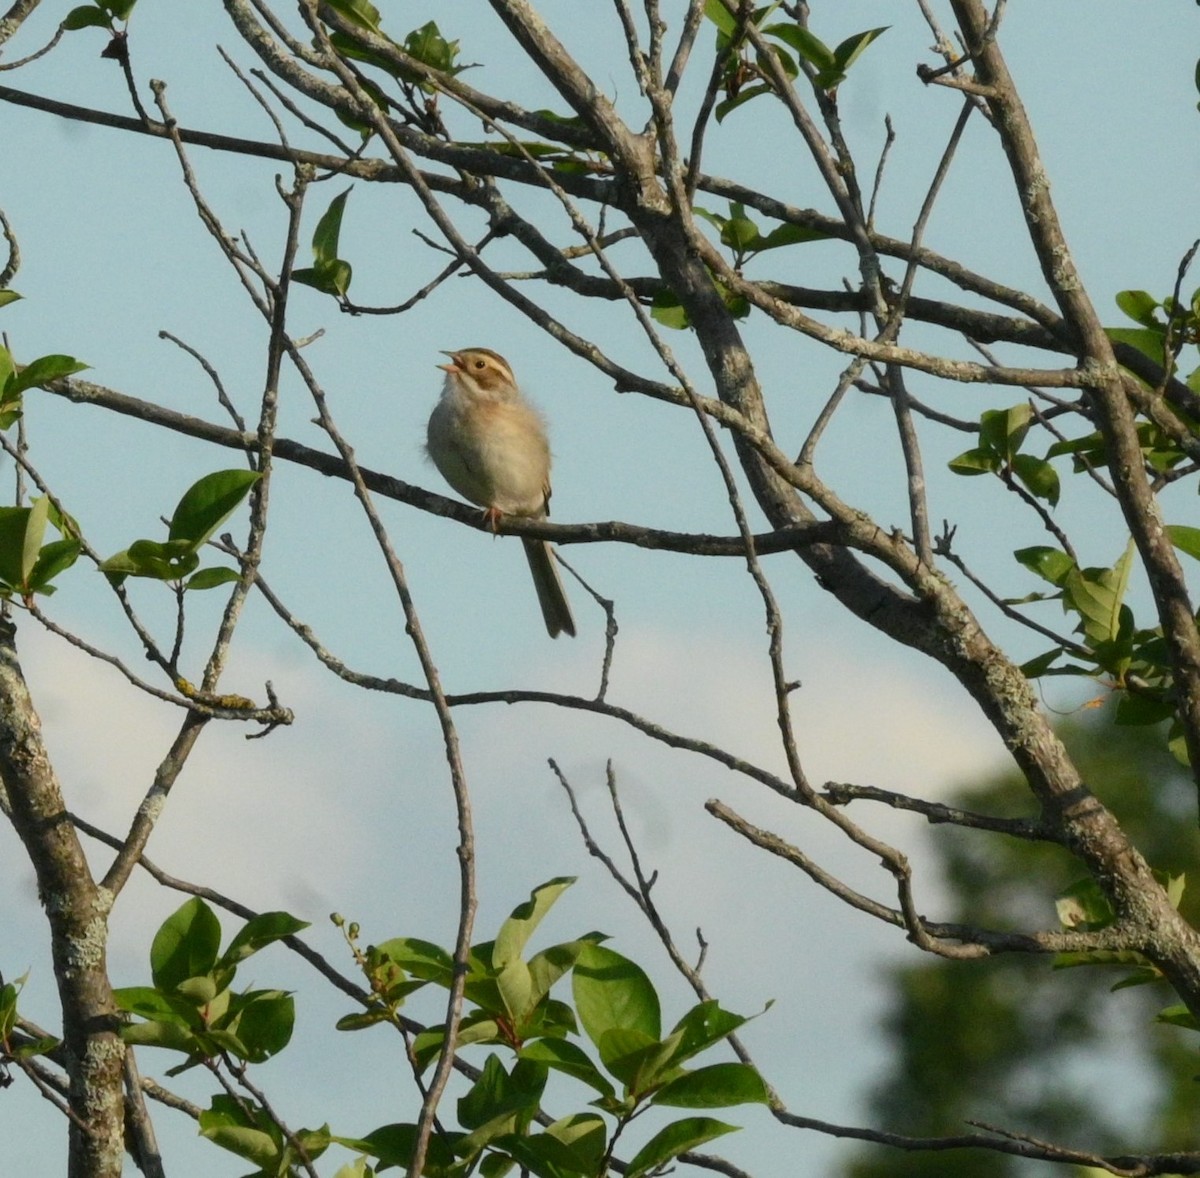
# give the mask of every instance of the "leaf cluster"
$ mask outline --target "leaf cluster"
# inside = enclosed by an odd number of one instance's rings
[[[134,1017],[121,1029],[127,1043],[170,1049],[186,1056],[185,1062],[166,1073],[173,1076],[203,1061],[226,1056],[248,1063],[261,1063],[283,1049],[291,1038],[295,1010],[291,994],[274,989],[236,991],[233,987],[239,964],[262,949],[309,926],[286,912],[268,912],[251,919],[221,952],[221,928],[218,918],[203,900],[194,896],[168,917],[155,934],[150,951],[151,985],[120,988],[113,992],[120,1010]]]
[[[89,27],[101,27],[116,33],[115,22],[128,22],[137,0],[95,0],[94,3],[80,5],[70,10],[62,22],[62,29],[69,31],[73,31]]]
[[[48,497],[42,496],[33,500],[29,507],[0,507],[0,598],[18,597],[29,602],[36,593],[47,596],[55,592],[54,578],[74,564],[83,547],[74,520],[62,514]],[[60,538],[43,543],[48,523],[60,532]]]
[[[949,462],[950,471],[963,476],[994,474],[1005,480],[1015,478],[1035,497],[1056,505],[1060,495],[1059,477],[1049,459],[1021,452],[1021,446],[1028,436],[1034,413],[1032,404],[1025,402],[1006,409],[988,410],[981,414],[978,429],[978,445],[960,454]]]
[[[1062,927],[1069,931],[1098,931],[1113,926],[1117,919],[1115,910],[1094,879],[1084,878],[1063,891],[1056,900],[1056,911]],[[1130,972],[1111,987],[1113,991],[1163,980],[1163,972],[1139,951],[1127,950],[1094,950],[1056,954],[1053,964],[1056,969],[1072,968],[1084,966],[1116,966],[1129,968]],[[1183,899],[1187,877],[1155,871],[1154,875],[1174,907],[1178,909]],[[1174,1005],[1159,1012],[1157,1021],[1185,1027],[1200,1032],[1200,1023],[1182,1006]]]
[[[753,25],[770,44],[770,50],[788,80],[794,80],[801,72],[800,61],[807,65],[814,88],[832,96],[846,79],[850,68],[870,44],[888,29],[883,27],[855,33],[831,49],[801,21],[766,23],[781,7],[778,2],[755,8],[745,17],[731,12],[718,0],[706,0],[705,15],[717,28],[716,44],[719,59],[724,58],[722,82],[726,97],[714,110],[718,124],[734,109],[764,94],[776,92],[777,87],[761,51],[753,47],[746,26]]]
[[[1124,602],[1135,552],[1131,540],[1112,567],[1080,568],[1069,555],[1052,546],[1035,546],[1018,550],[1013,555],[1025,567],[1057,588],[1055,593],[1029,595],[1019,603],[1058,599],[1065,612],[1079,619],[1075,629],[1080,641],[1069,648],[1059,644],[1023,664],[1022,670],[1030,679],[1053,674],[1104,678],[1120,692],[1115,713],[1116,724],[1143,726],[1172,721],[1167,730],[1168,748],[1183,765],[1189,762],[1182,731],[1175,714],[1176,694],[1171,662],[1161,627],[1138,628],[1132,609]],[[1200,560],[1200,529],[1184,525],[1166,525],[1164,531],[1178,549]],[[1069,654],[1071,661],[1058,661]]]
[[[433,1178],[462,1178],[476,1170],[492,1178],[516,1168],[543,1178],[588,1178],[607,1173],[615,1140],[629,1123],[651,1107],[705,1109],[769,1100],[765,1084],[751,1066],[736,1061],[691,1068],[683,1066],[736,1031],[746,1020],[706,1000],[689,1009],[664,1035],[659,997],[647,975],[636,964],[601,943],[602,936],[594,932],[524,957],[530,935],[573,879],[559,877],[542,885],[503,923],[495,939],[471,948],[464,993],[469,1004],[455,1046],[488,1045],[501,1049],[488,1054],[478,1078],[457,1104],[459,1128],[431,1139],[425,1172]],[[430,983],[449,989],[453,978],[452,955],[428,942],[401,937],[366,950],[359,959],[375,995],[368,1011],[343,1017],[338,1026],[349,1031],[392,1019],[407,996]],[[649,1138],[626,1164],[625,1173],[634,1178],[661,1168],[682,1153],[736,1128],[710,1117],[697,1115],[674,1120]],[[385,1125],[362,1137],[334,1139],[375,1159],[381,1167],[408,1165],[416,1138],[415,1124]],[[585,1109],[545,1123],[543,1095],[551,1071],[574,1078],[596,1094]],[[413,1054],[418,1067],[428,1066],[445,1046],[445,1028],[433,1028],[414,1039]],[[570,974],[574,1006],[550,995],[554,985]],[[578,1043],[580,1025],[596,1057]]]
[[[1131,344],[1171,375],[1175,374],[1178,355],[1185,345],[1200,345],[1200,288],[1196,288],[1189,299],[1177,299],[1173,294],[1158,300],[1145,290],[1126,290],[1118,293],[1115,300],[1119,308],[1139,326],[1135,328],[1116,327],[1107,329],[1107,334],[1115,341]],[[1200,392],[1200,366],[1186,378],[1186,383],[1195,392]]]
[[[199,479],[181,497],[170,519],[167,541],[141,539],[102,562],[99,568],[116,584],[131,576],[170,582],[185,590],[205,590],[237,580],[238,571],[225,567],[199,568],[199,551],[242,501],[261,477],[259,473],[243,469],[215,471]]]
[[[19,997],[29,976],[27,972],[13,981],[0,984],[0,1089],[4,1086],[3,1065],[10,1061],[22,1061],[50,1052],[59,1045],[60,1040],[52,1036],[48,1036],[14,1041],[13,1034],[19,1017],[17,1006]]]
[[[344,207],[352,188],[348,188],[333,199],[318,223],[312,241],[314,264],[310,267],[293,270],[291,276],[293,280],[340,299],[345,298],[352,278],[352,265],[338,256],[338,246]]]
[[[21,417],[23,393],[30,389],[44,386],[50,382],[86,369],[87,365],[69,356],[55,354],[43,356],[26,365],[18,366],[9,350],[0,344],[0,430],[7,430]],[[15,291],[0,291],[0,306],[19,298]]]

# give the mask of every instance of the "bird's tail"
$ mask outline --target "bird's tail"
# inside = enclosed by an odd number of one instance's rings
[[[557,637],[560,632],[574,637],[576,633],[575,624],[550,544],[544,540],[522,539],[546,626],[551,637]]]

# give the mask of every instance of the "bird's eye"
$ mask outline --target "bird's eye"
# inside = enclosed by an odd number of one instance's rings
[[[481,358],[476,358],[473,362],[473,367],[477,370],[481,370],[486,367],[486,362]]]

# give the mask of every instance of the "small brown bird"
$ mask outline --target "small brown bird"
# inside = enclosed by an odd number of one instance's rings
[[[452,362],[439,366],[446,374],[441,395],[428,421],[426,451],[436,467],[454,490],[483,509],[493,528],[502,514],[540,520],[548,516],[551,459],[545,426],[540,414],[523,398],[507,362],[495,352],[483,347],[444,353]],[[549,542],[522,538],[545,623],[551,637],[577,632]]]

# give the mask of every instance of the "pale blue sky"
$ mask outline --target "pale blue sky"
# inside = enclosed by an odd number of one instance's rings
[[[479,830],[482,940],[533,885],[557,874],[580,874],[547,930],[557,940],[599,926],[662,980],[672,1018],[687,1000],[631,908],[586,860],[545,760],[555,756],[599,817],[605,759],[614,757],[634,831],[661,880],[657,897],[685,942],[699,925],[709,942],[709,984],[728,1006],[746,1014],[777,1001],[747,1032],[767,1075],[797,1112],[852,1124],[863,1120],[862,1095],[880,1066],[878,963],[908,951],[899,937],[845,912],[792,871],[741,846],[700,809],[716,794],[884,897],[887,884],[810,819],[706,766],[577,715],[524,706],[459,715]],[[431,712],[412,704],[358,695],[332,682],[258,602],[250,609],[226,687],[256,695],[268,677],[298,714],[294,728],[247,745],[233,727],[210,732],[172,799],[150,852],[171,873],[224,888],[257,908],[284,906],[314,922],[313,941],[345,964],[324,916],[335,908],[362,922],[367,937],[413,934],[450,944],[456,907],[453,818]],[[204,375],[158,331],[173,331],[214,362],[239,406],[251,415],[264,370],[264,328],[193,213],[168,145],[0,105],[0,200],[22,243],[21,302],[0,313],[18,360],[61,350],[88,361],[99,384],[221,421]],[[307,352],[362,463],[443,491],[421,454],[424,424],[439,386],[438,349],[480,344],[502,351],[550,420],[556,459],[554,511],[558,520],[618,519],[683,529],[732,532],[727,503],[700,434],[689,416],[612,390],[605,381],[471,281],[455,280],[404,318],[347,318],[313,291],[294,294],[292,332],[326,332]],[[1112,294],[1129,286],[1165,293],[1200,221],[1195,69],[1200,11],[1188,1],[1010,4],[1001,39],[1034,120],[1070,243],[1095,299],[1115,323]],[[767,563],[788,616],[789,669],[806,684],[795,705],[811,776],[937,791],[999,762],[998,742],[940,673],[845,618],[795,560]],[[566,555],[618,607],[623,636],[614,673],[614,699],[778,768],[759,603],[742,567],[594,545]],[[603,621],[574,586],[579,640],[545,639],[518,547],[390,503],[383,508],[449,689],[544,685],[585,694],[595,689]],[[336,653],[364,671],[416,678],[398,610],[349,492],[308,472],[278,472],[266,575]],[[102,412],[32,395],[27,410],[33,458],[103,553],[149,534],[192,480],[234,457]],[[959,104],[956,95],[916,80],[931,38],[914,4],[893,0],[813,1],[812,27],[827,41],[890,22],[840,93],[846,132],[864,171],[873,170],[888,113],[898,134],[880,204],[880,227],[906,237]],[[21,624],[21,648],[71,806],[117,831],[126,825],[179,716],[136,699],[113,674]],[[346,1040],[329,1029],[344,1008],[280,951],[253,960],[254,981],[298,989],[303,1035],[261,1078],[293,1125],[329,1120],[345,1134],[411,1115],[401,1058],[382,1032]],[[218,43],[250,63],[218,6],[141,0],[132,29],[136,76],[165,78],[173,112],[184,126],[271,139],[271,126],[215,54]],[[926,243],[997,279],[1042,290],[995,137],[976,119],[927,233]],[[358,302],[398,303],[443,265],[410,231],[431,228],[403,192],[355,186],[342,234]],[[709,136],[705,168],[761,184],[797,204],[830,207],[783,119],[759,101],[736,112]],[[1042,538],[1026,520],[995,546],[1003,493],[985,480],[953,480],[942,466],[965,442],[928,436],[933,519],[959,522],[959,549],[1008,592],[1025,591],[1008,552]],[[903,523],[890,411],[879,402],[846,409],[819,459],[840,493],[892,525]],[[804,339],[780,336],[756,316],[745,323],[784,448],[794,448],[842,364]],[[471,82],[552,105],[512,63],[504,32],[482,3],[382,3],[387,30],[400,35],[432,15],[481,67]],[[269,163],[192,151],[204,194],[231,230],[246,230],[265,259],[279,256],[283,221]],[[8,977],[32,966],[27,1013],[54,1024],[52,985],[30,875],[8,831],[0,832],[0,889],[20,899],[0,912],[0,966]],[[83,30],[4,84],[121,112],[129,102],[98,31]],[[608,6],[556,0],[538,9],[624,110],[637,97]],[[722,1141],[719,1151],[763,1177],[828,1172],[839,1145],[774,1127],[758,1109],[731,1112],[750,1131]],[[59,1173],[61,1124],[22,1084],[0,1095],[0,1134],[15,1173]],[[142,665],[97,577],[80,565],[50,604],[56,617]],[[142,981],[148,932],[180,899],[137,885],[113,921],[113,970],[119,983]],[[582,306],[551,293],[554,312],[655,376],[649,347],[621,308]],[[171,1178],[243,1174],[236,1159],[194,1141],[190,1123],[159,1115]],[[1107,508],[1069,491],[1061,508],[1087,560],[1110,562],[1125,541]],[[846,253],[818,246],[752,268],[806,285],[836,284],[851,265]],[[914,377],[912,391],[965,418],[1018,399],[1013,393],[969,387],[942,391]],[[302,388],[287,381],[282,433],[324,447]],[[8,57],[30,52],[70,5],[46,2]],[[917,823],[871,815],[872,828],[921,854]],[[197,602],[193,655],[201,653],[219,600]],[[169,610],[150,585],[136,595],[149,616],[165,626]],[[706,389],[689,336],[666,336]],[[313,199],[305,234],[342,181]],[[918,898],[936,912],[938,884],[926,878]],[[1196,523],[1190,496],[1175,522]]]

